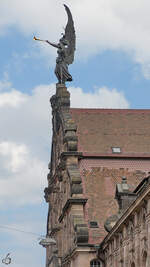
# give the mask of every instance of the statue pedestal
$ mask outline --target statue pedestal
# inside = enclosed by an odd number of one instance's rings
[[[56,86],[56,96],[59,97],[69,97],[70,99],[70,94],[67,90],[67,86],[66,88],[65,84],[61,84],[57,83]]]
[[[56,94],[52,96],[50,100],[52,107],[52,109],[64,108],[67,109],[65,108],[70,108],[70,94],[67,90],[67,86],[66,88],[65,84],[61,84],[57,83],[56,86]]]

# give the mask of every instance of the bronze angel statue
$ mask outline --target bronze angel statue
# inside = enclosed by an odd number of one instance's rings
[[[65,32],[62,37],[57,44],[55,43],[51,43],[50,41],[46,40],[42,40],[35,37],[34,36],[34,40],[43,41],[47,42],[50,45],[56,48],[57,48],[57,52],[58,56],[57,55],[56,61],[55,74],[60,84],[65,84],[66,81],[72,81],[72,77],[68,70],[68,65],[73,63],[74,59],[75,45],[75,39],[76,41],[75,33],[74,24],[73,20],[72,15],[68,6],[64,5],[66,11],[68,16],[68,21],[65,30]]]

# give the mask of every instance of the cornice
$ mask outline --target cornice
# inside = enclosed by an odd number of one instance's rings
[[[109,158],[120,158],[123,159],[121,158],[129,159],[127,158],[132,159],[150,159],[150,153],[105,153],[89,152],[83,152],[81,153],[80,151],[81,158]]]
[[[68,157],[72,156],[81,157],[82,155],[82,153],[81,152],[73,151],[68,151],[66,152],[62,152],[60,156],[62,159]]]
[[[88,199],[84,198],[71,198],[67,200],[62,210],[62,214],[60,216],[58,220],[60,222],[62,221],[66,212],[71,205],[76,205],[76,204],[80,205],[78,204],[83,205],[85,205]]]

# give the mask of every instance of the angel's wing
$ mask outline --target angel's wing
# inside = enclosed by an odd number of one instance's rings
[[[72,15],[69,8],[67,7],[69,6],[64,5],[65,8],[68,16],[68,20],[65,30],[65,38],[68,42],[68,46],[66,50],[66,58],[65,60],[68,65],[73,63],[74,58],[75,46],[75,39],[76,41],[75,33],[74,24],[73,20]]]

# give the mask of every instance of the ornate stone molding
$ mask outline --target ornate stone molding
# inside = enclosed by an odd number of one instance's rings
[[[85,205],[87,201],[87,199],[83,198],[71,198],[69,199],[68,199],[64,206],[62,210],[62,213],[60,217],[59,216],[59,221],[60,223],[63,219],[66,212],[68,208],[72,205],[79,204],[77,205],[81,204],[79,205]]]
[[[44,190],[45,195],[44,196],[46,202],[49,202],[50,200],[50,195],[52,192],[53,188],[51,187],[46,187]]]
[[[56,226],[52,228],[50,234],[48,235],[52,236],[57,232],[61,230],[63,228],[59,225],[54,225]]]
[[[58,223],[58,226],[62,227],[60,232],[60,227],[54,226],[56,225],[51,225],[51,236],[56,235],[56,240],[60,236],[63,231],[70,241],[66,240],[66,242],[72,242],[72,247],[83,244],[87,244],[89,235],[88,231],[88,227],[84,220],[83,207],[86,204],[87,200],[86,198],[82,198],[83,191],[82,186],[82,182],[79,169],[78,163],[78,159],[83,154],[78,152],[78,144],[77,127],[72,117],[70,110],[70,94],[67,89],[64,85],[56,84],[56,94],[52,96],[50,100],[52,108],[53,122],[53,136],[51,157],[50,172],[48,175],[48,180],[49,186],[45,190],[45,194],[47,202],[49,202],[51,197],[51,203],[53,207],[51,214],[51,224]],[[69,239],[70,231],[74,232],[74,239]],[[64,198],[57,202],[61,193],[64,194]],[[70,207],[73,205],[77,205],[75,209]],[[51,193],[56,193],[56,195],[51,196]],[[62,207],[64,201],[66,201],[65,205]],[[58,211],[56,213],[54,208]],[[60,193],[58,187],[60,187]],[[67,248],[62,248],[65,250]]]

